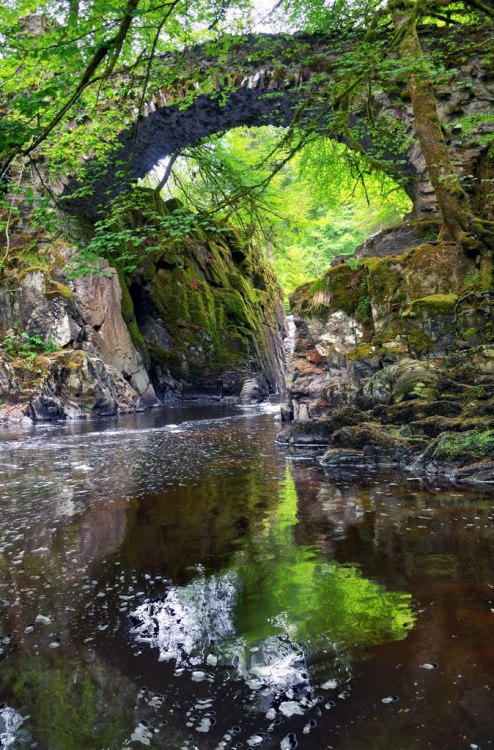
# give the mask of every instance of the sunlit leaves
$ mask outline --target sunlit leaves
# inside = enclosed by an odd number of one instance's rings
[[[84,115],[86,124],[73,136],[74,154],[63,165],[64,171],[74,171],[80,164],[80,154],[96,151],[101,134],[88,125],[96,118],[102,131],[107,127],[106,140],[116,139],[113,111],[120,112],[120,129],[133,120],[136,106],[160,81],[163,69],[159,54],[216,37],[220,32],[229,30],[227,9],[236,9],[235,30],[241,15],[248,12],[249,3],[231,0],[226,3],[215,0],[203,0],[192,5],[185,0],[136,0],[132,11],[128,2],[95,0],[85,3],[60,3],[49,0],[35,4],[21,0],[13,0],[0,8],[0,112],[3,122],[0,144],[0,162],[8,163],[16,153],[26,153],[40,136],[48,159],[62,130],[73,132],[72,119]],[[130,99],[121,97],[130,84]],[[126,24],[125,13],[131,13]]]
[[[283,129],[265,127],[255,129],[241,128],[230,131],[226,136],[214,138],[198,147],[189,149],[176,161],[168,191],[186,201],[191,209],[213,213],[236,225],[247,239],[254,240],[272,254],[278,277],[287,294],[306,281],[323,273],[336,255],[353,253],[358,245],[370,234],[396,222],[410,209],[410,201],[396,182],[381,172],[373,172],[361,157],[332,140],[322,137],[313,139],[273,176],[273,170],[289,151],[289,143],[277,148],[285,133]]]

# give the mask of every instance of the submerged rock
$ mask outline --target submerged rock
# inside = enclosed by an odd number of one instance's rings
[[[261,402],[267,398],[269,394],[269,388],[266,381],[262,375],[254,375],[256,376],[249,377],[244,380],[240,394],[240,402],[248,404],[249,403]]]

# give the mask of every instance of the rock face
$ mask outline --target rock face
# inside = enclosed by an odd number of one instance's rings
[[[295,350],[290,366],[288,385],[289,401],[283,412],[292,419],[280,433],[280,442],[327,447],[322,462],[328,472],[363,468],[398,468],[458,482],[494,482],[494,272],[492,258],[470,259],[451,245],[430,242],[416,246],[401,255],[361,258],[357,266],[343,263],[333,267],[320,279],[297,290],[292,301],[296,326]]]
[[[157,242],[155,253],[144,256],[138,268],[128,276],[101,262],[98,276],[69,280],[64,274],[64,264],[70,259],[71,249],[63,245],[52,247],[53,256],[51,266],[22,269],[0,289],[0,343],[3,349],[0,376],[0,420],[30,419],[35,421],[134,411],[185,398],[240,398],[243,402],[258,401],[284,388],[284,347],[285,323],[281,292],[272,271],[258,250],[244,247],[226,226],[221,233],[189,235],[185,240],[173,243]]]
[[[283,339],[286,334],[286,324],[281,291],[271,268],[258,249],[246,246],[228,227],[221,227],[219,232],[198,230],[179,245],[159,240],[152,255],[148,255],[131,275],[121,276],[124,295],[122,307],[124,318],[142,355],[157,393],[161,399],[242,397],[256,399],[284,390],[285,362]],[[158,209],[165,212],[170,209],[160,202]]]
[[[98,356],[107,364],[119,371],[139,395],[143,406],[154,406],[157,402],[155,392],[145,368],[143,358],[134,345],[130,334],[122,314],[122,291],[116,270],[106,266],[104,276],[96,278],[77,279],[73,282],[74,300],[85,323],[77,337],[83,350]]]
[[[0,290],[0,332],[20,342],[23,336],[50,343],[50,349],[62,349],[36,357],[36,346],[29,352],[29,343],[17,353],[15,346],[3,353],[2,364],[0,419],[14,420],[24,417],[34,421],[94,415],[98,416],[142,409],[159,403],[144,366],[143,359],[133,345],[120,309],[120,288],[114,269],[105,268],[103,277],[69,283],[58,270],[52,276],[44,270],[32,270],[24,274],[16,288]]]
[[[90,415],[105,416],[142,409],[142,402],[138,394],[115,368],[103,363],[101,359],[91,356],[84,352],[71,350],[58,352],[48,356],[39,356],[27,362],[18,359],[13,361],[2,356],[0,363],[0,386],[3,401],[0,411],[0,422],[24,422],[86,417]]]

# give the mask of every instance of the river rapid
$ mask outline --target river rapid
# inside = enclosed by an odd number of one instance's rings
[[[494,500],[492,492],[430,487],[412,478],[366,475],[327,479],[313,455],[296,453],[275,444],[276,406],[169,408],[107,421],[5,429],[0,436],[0,748],[48,750],[116,750],[147,747],[174,750],[247,749],[251,747],[312,750],[446,750],[488,748],[494,744]]]

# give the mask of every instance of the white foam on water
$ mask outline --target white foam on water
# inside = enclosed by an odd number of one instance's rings
[[[259,735],[253,735],[246,741],[248,746],[253,747],[257,747],[261,745],[263,741],[263,738]]]
[[[298,702],[294,701],[285,701],[280,704],[279,709],[282,714],[287,717],[290,717],[294,715],[304,715],[305,712],[302,706]]]
[[[209,651],[211,644],[220,642],[233,635],[234,631],[233,618],[233,607],[236,595],[237,578],[235,574],[229,573],[222,576],[208,578],[201,576],[182,588],[175,587],[170,590],[163,601],[143,603],[130,614],[140,622],[132,629],[137,641],[147,643],[159,649],[159,661],[175,659],[177,666],[184,662],[189,662],[192,654],[203,654],[206,649]]]
[[[12,708],[8,706],[4,706],[0,711],[0,747],[5,749],[9,748],[13,748],[17,738],[17,734],[18,730],[24,722],[25,719],[17,712]]]
[[[230,572],[222,575],[206,577],[202,574],[186,586],[170,588],[163,600],[143,602],[129,614],[137,623],[130,629],[136,641],[158,649],[158,661],[174,661],[175,675],[187,670],[193,682],[213,682],[218,669],[229,668],[251,689],[253,699],[262,713],[266,714],[275,700],[281,700],[280,711],[286,716],[305,713],[311,704],[305,696],[306,689],[310,687],[305,652],[288,631],[283,616],[270,621],[282,632],[268,636],[254,644],[248,643],[236,633],[234,613],[240,582],[236,573]],[[205,723],[199,731],[206,732]]]
[[[340,682],[338,680],[334,679],[329,679],[329,680],[322,684],[321,687],[322,689],[327,690],[335,689],[339,686]]]
[[[138,742],[143,745],[150,746],[153,735],[145,725],[140,722],[135,729],[131,736],[131,742]]]
[[[210,719],[206,717],[201,719],[199,724],[195,727],[196,731],[204,733],[208,732],[212,724]]]
[[[286,691],[293,687],[307,683],[307,669],[304,652],[298,644],[286,634],[277,636],[270,636],[260,643],[258,648],[253,654],[250,650],[247,654],[248,661],[239,669],[246,680],[255,680],[260,687],[269,688],[274,692]]]

